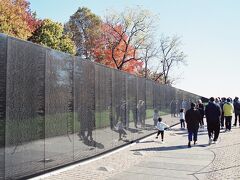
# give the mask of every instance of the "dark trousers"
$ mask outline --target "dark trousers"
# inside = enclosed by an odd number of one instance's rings
[[[192,137],[193,137],[193,140],[196,141],[197,141],[197,139],[198,129],[191,129],[193,130],[188,130],[188,140],[191,141],[192,141]]]
[[[221,127],[224,127],[224,114],[222,112],[221,119]]]
[[[203,116],[201,116],[200,125],[201,126],[205,125],[204,124]]]
[[[162,131],[158,130],[157,136],[158,138],[159,134],[161,134],[161,138],[163,142],[164,136],[164,131]]]
[[[213,141],[217,141],[219,135],[220,129],[220,123],[218,122],[214,123],[207,123],[207,126],[209,139],[213,137]],[[214,134],[214,138],[213,136]]]
[[[225,116],[225,122],[226,130],[231,130],[231,126],[232,116]]]
[[[184,119],[180,119],[181,128],[185,128],[185,124]]]
[[[235,112],[235,120],[234,124],[236,127],[237,123],[237,119],[238,119],[239,125],[240,127],[240,114],[236,114]]]

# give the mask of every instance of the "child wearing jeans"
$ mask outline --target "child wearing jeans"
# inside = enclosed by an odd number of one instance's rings
[[[169,128],[170,127],[166,124],[162,122],[162,118],[160,117],[159,116],[156,128],[158,129],[158,130],[157,134],[156,139],[158,138],[159,134],[161,134],[161,139],[163,143],[164,141],[164,132],[165,128]]]
[[[180,119],[181,129],[184,129],[185,127],[185,116],[184,109],[180,109]]]

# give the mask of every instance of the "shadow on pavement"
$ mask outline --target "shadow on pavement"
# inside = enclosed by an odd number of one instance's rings
[[[99,149],[104,149],[104,145],[93,140],[84,139],[83,143],[88,146],[90,146],[95,147]]]
[[[188,149],[188,146],[186,145],[179,145],[177,146],[171,146],[165,147],[167,146],[160,147],[148,148],[140,149],[136,149],[130,151],[168,151],[182,149]]]
[[[208,132],[206,131],[203,132],[203,131],[199,132],[198,131],[198,136],[207,135],[208,135]],[[179,133],[174,133],[178,135],[188,136],[188,133],[186,132],[181,132]]]
[[[139,142],[137,143],[150,143],[154,142],[152,139],[151,141],[147,141]]]
[[[130,131],[132,133],[137,133],[142,130],[131,128],[127,128],[127,131]]]

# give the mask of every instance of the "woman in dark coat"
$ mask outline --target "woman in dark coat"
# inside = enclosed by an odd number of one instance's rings
[[[188,147],[191,147],[192,136],[194,141],[194,145],[196,144],[198,131],[199,127],[199,124],[201,119],[201,115],[199,111],[195,107],[197,106],[193,103],[191,103],[191,108],[186,112],[185,119],[187,124],[188,134],[188,138],[189,142],[188,143]]]

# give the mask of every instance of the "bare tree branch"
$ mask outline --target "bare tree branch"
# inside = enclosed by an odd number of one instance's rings
[[[158,60],[159,58],[159,64],[162,68],[162,73],[164,81],[164,84],[171,84],[172,81],[171,80],[169,77],[170,72],[172,72],[172,69],[179,64],[185,64],[185,60],[186,56],[181,50],[181,43],[180,38],[176,36],[170,37],[163,36],[160,40],[160,54]]]

